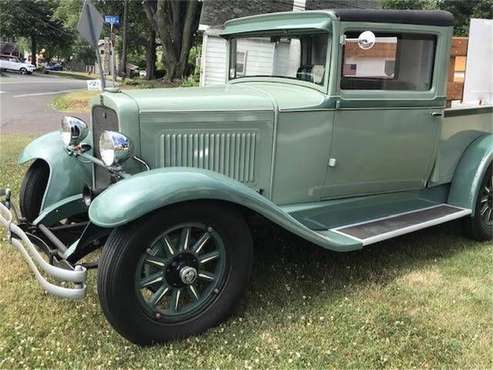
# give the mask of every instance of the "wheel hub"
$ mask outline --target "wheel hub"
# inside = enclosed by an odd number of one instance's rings
[[[196,280],[198,276],[198,262],[197,258],[193,255],[188,253],[181,253],[173,258],[166,267],[165,272],[165,278],[169,284],[173,287],[180,288],[189,285],[193,284]]]
[[[194,267],[186,266],[180,270],[180,277],[182,282],[187,285],[190,285],[194,283],[197,277],[197,271]]]

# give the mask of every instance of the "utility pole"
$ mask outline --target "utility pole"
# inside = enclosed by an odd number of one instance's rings
[[[124,0],[124,5],[123,24],[122,47],[120,66],[119,71],[124,79],[127,75],[127,49],[128,27],[128,0]]]
[[[114,47],[116,36],[113,31],[113,23],[111,23],[110,40],[111,60],[111,71],[113,86],[114,88],[116,85],[116,62],[115,49]]]

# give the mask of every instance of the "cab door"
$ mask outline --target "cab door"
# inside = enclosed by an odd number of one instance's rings
[[[400,33],[381,31],[374,31],[374,45],[366,49],[359,44],[358,37],[364,30],[353,30],[345,32],[345,42],[340,60],[339,93],[335,115],[333,142],[323,194],[323,198],[360,195],[421,189],[425,187],[433,165],[440,129],[443,99],[438,98],[434,86],[434,75],[437,35],[430,34]]]

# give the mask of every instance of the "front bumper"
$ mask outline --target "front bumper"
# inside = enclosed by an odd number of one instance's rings
[[[0,224],[6,228],[8,241],[14,248],[18,250],[26,261],[42,288],[47,292],[56,296],[71,299],[79,299],[85,296],[87,271],[85,267],[80,265],[73,266],[63,260],[53,259],[52,264],[45,260],[28,236],[20,226],[13,222],[13,215],[9,207],[10,201],[0,202]],[[50,282],[44,275],[51,277],[56,282]],[[72,287],[64,286],[71,283]]]

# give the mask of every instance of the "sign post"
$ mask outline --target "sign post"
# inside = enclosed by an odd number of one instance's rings
[[[111,74],[112,76],[113,86],[115,86],[116,78],[116,58],[114,50],[114,41],[115,37],[114,30],[114,26],[120,24],[120,17],[118,16],[113,16],[109,15],[111,16],[105,16],[104,19],[105,23],[110,24],[110,36],[111,58]]]
[[[90,45],[96,49],[96,57],[100,73],[101,83],[102,90],[105,88],[105,80],[98,45],[99,38],[101,33],[104,22],[102,15],[99,13],[90,0],[85,0],[81,12],[77,28],[81,37],[90,43]]]

